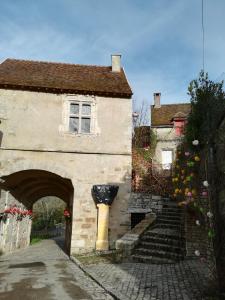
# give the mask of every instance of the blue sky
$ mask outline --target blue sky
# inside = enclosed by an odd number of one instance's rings
[[[140,103],[144,100],[151,105],[154,92],[162,92],[162,103],[173,103],[189,101],[187,90],[188,83],[197,76],[202,67],[201,5],[201,0],[79,0],[1,0],[0,5],[0,62],[9,57],[13,58],[101,65],[111,65],[110,56],[113,52],[122,54],[122,62],[133,90],[135,102]],[[220,80],[225,78],[225,16],[225,0],[204,0],[205,10],[205,70],[209,72],[210,79]]]

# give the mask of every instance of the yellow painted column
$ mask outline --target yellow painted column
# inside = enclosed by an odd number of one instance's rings
[[[96,245],[96,250],[105,251],[105,250],[109,250],[108,233],[109,215],[109,205],[108,205],[101,203],[99,204],[97,204],[98,210],[98,231]]]

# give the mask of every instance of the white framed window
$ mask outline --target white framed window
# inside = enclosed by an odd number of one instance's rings
[[[87,95],[76,95],[70,94],[72,95],[64,95],[62,99],[63,108],[62,113],[62,124],[59,128],[59,133],[75,137],[80,136],[95,136],[100,134],[100,130],[98,126],[97,117],[97,102],[95,96]]]
[[[85,102],[74,101],[70,101],[69,104],[69,132],[74,133],[91,133],[92,110],[91,103]]]

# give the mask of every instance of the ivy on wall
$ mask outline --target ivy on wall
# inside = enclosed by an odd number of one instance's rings
[[[216,83],[210,80],[207,73],[200,72],[199,78],[192,81],[189,86],[188,93],[191,98],[191,112],[189,116],[188,121],[186,128],[185,137],[188,146],[193,148],[192,141],[195,140],[200,140],[200,146],[202,147],[213,140],[216,131],[219,123],[225,112],[225,94],[223,90],[223,82]]]
[[[204,239],[208,239],[208,243],[214,251],[211,252],[207,250],[207,256],[202,255],[201,251],[196,248],[194,254],[203,260],[214,261],[212,269],[215,273],[215,263],[216,254],[215,249],[218,245],[215,241],[218,234],[218,207],[216,195],[216,182],[215,163],[213,160],[214,145],[218,142],[216,138],[220,122],[225,118],[225,94],[223,90],[223,82],[216,83],[210,80],[207,73],[201,72],[198,79],[192,81],[189,86],[188,90],[191,98],[191,110],[185,130],[185,135],[183,141],[178,150],[176,160],[174,166],[173,180],[174,192],[173,196],[177,200],[179,205],[186,207],[187,211],[191,212],[195,220],[196,226],[203,226],[207,235]]]

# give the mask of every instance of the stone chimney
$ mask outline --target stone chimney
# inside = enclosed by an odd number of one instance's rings
[[[111,55],[112,67],[112,72],[120,72],[121,70],[121,55],[117,54],[113,54],[115,55]]]
[[[160,102],[161,94],[162,93],[157,92],[159,93],[154,93],[154,108],[160,108],[161,106]]]

